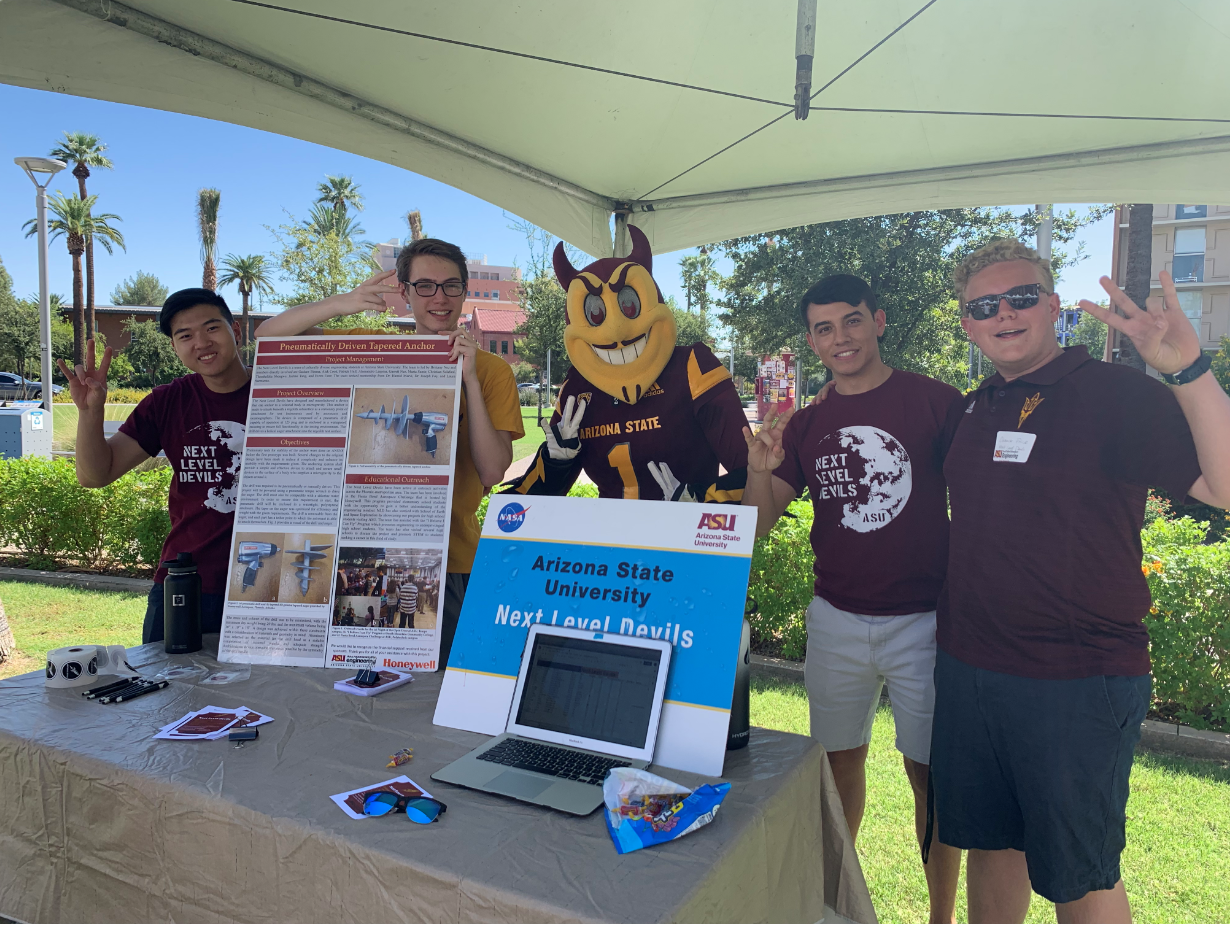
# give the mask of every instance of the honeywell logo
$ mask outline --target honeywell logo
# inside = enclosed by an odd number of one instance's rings
[[[382,667],[394,668],[406,670],[434,670],[436,667],[436,660],[426,661],[404,661],[387,658],[382,659]]]
[[[722,531],[734,531],[737,515],[729,514],[721,514],[703,513],[697,529],[704,529]]]

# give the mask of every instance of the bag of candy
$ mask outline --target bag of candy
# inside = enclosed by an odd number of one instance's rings
[[[693,791],[646,771],[629,768],[612,768],[603,784],[606,823],[617,852],[622,854],[681,837],[712,821],[730,788],[730,783],[705,784]]]

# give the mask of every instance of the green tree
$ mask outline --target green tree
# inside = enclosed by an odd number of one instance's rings
[[[522,284],[520,294],[520,305],[527,318],[514,332],[522,338],[518,342],[518,353],[532,365],[545,372],[547,364],[547,352],[551,351],[551,376],[553,385],[562,383],[570,366],[564,344],[564,333],[566,322],[566,293],[559,285],[553,273],[544,270]]]
[[[73,298],[74,364],[81,363],[85,351],[86,331],[82,285],[82,256],[87,238],[99,240],[109,254],[113,252],[113,244],[125,249],[123,234],[109,223],[122,220],[118,215],[107,213],[92,215],[92,209],[98,197],[92,196],[83,199],[76,195],[67,198],[57,192],[48,199],[48,206],[54,217],[47,223],[51,241],[64,235],[72,263],[73,283]],[[27,237],[37,234],[37,219],[31,219],[24,224]]]
[[[154,321],[139,321],[129,317],[124,326],[130,337],[130,343],[124,352],[134,370],[134,379],[139,387],[151,388],[180,376],[188,374],[189,370],[182,364],[175,352],[171,339],[162,333]]]
[[[112,304],[118,306],[161,306],[169,294],[169,288],[154,275],[139,270],[134,276],[124,280],[114,288],[111,294]]]
[[[40,350],[40,324],[38,307],[11,298],[0,310],[0,361],[5,368],[24,378],[30,377],[33,367],[39,366]],[[23,399],[26,390],[23,385]],[[0,304],[5,301],[0,297]]]
[[[238,256],[230,253],[223,261],[224,272],[219,281],[219,285],[236,284],[241,295],[242,303],[242,345],[246,347],[249,341],[250,323],[250,305],[251,295],[256,291],[272,296],[274,288],[269,277],[273,267],[268,266],[264,255]]]
[[[96,135],[85,133],[70,133],[66,131],[64,140],[51,151],[49,156],[75,164],[72,173],[78,180],[80,198],[84,200],[88,197],[86,181],[91,174],[90,168],[103,169],[113,169],[113,163],[104,153],[107,148]],[[91,236],[86,236],[85,255],[86,338],[92,337],[96,330],[95,319],[95,281],[93,243]]]
[[[675,320],[677,331],[676,346],[690,346],[695,343],[702,342],[712,347],[713,341],[709,317],[701,311],[691,311],[679,306],[673,296],[667,296],[666,303],[671,310]]]
[[[351,290],[380,268],[371,255],[355,242],[331,231],[324,233],[293,220],[270,231],[280,247],[274,259],[281,274],[294,288],[290,294],[275,296],[271,301],[288,307],[319,300]],[[334,320],[334,326],[370,326],[363,315]]]
[[[1230,336],[1222,336],[1220,343],[1220,349],[1213,356],[1213,365],[1212,370],[1217,380],[1221,385],[1223,389],[1230,393]]]
[[[1077,323],[1072,330],[1070,344],[1084,344],[1088,349],[1089,353],[1094,359],[1101,360],[1104,354],[1108,333],[1108,329],[1106,325],[1088,313],[1082,313]],[[1106,305],[1105,300],[1099,304]]]
[[[201,248],[201,257],[203,265],[202,287],[212,291],[217,289],[216,257],[218,234],[218,224],[220,201],[220,191],[212,188],[203,188],[198,191],[197,208],[198,232]]]
[[[3,260],[0,258],[0,311],[5,309],[16,303],[17,300],[13,292],[13,284],[11,276],[4,265]]]
[[[713,305],[719,292],[722,281],[722,277],[714,267],[714,260],[706,246],[701,246],[696,255],[689,255],[682,258],[679,263],[687,311],[691,312],[695,311],[705,316]]]
[[[344,210],[339,211],[318,203],[312,206],[308,217],[304,222],[304,226],[309,232],[322,237],[332,234],[348,244],[353,243],[356,247],[370,248],[370,242],[356,240],[358,236],[365,233],[365,229],[359,225],[358,221],[348,215]]]
[[[345,216],[349,207],[353,207],[356,212],[364,210],[364,198],[359,191],[360,187],[354,182],[353,177],[344,175],[327,175],[324,182],[319,183],[317,187],[318,197],[316,202],[328,206],[339,218]]]
[[[968,350],[949,303],[953,300],[950,279],[955,265],[974,249],[996,236],[1024,236],[1037,215],[1032,209],[1019,216],[1008,209],[941,210],[859,218],[792,228],[734,239],[720,245],[734,263],[734,272],[725,280],[722,321],[734,329],[741,347],[756,353],[774,354],[786,345],[800,351],[807,350],[797,309],[798,298],[814,283],[828,274],[843,272],[859,275],[868,281],[889,322],[880,348],[887,363],[914,371],[939,373],[939,377],[964,386],[964,375],[955,374]],[[1105,207],[1095,207],[1080,216],[1066,213],[1057,217],[1053,239],[1057,245],[1070,241],[1082,226],[1103,216]],[[1070,255],[1057,246],[1052,248],[1052,265],[1056,272],[1085,257],[1079,248]]]

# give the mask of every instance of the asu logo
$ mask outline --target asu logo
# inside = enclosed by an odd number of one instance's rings
[[[502,532],[509,533],[515,532],[523,525],[528,509],[515,502],[506,505],[497,516],[497,525]]]
[[[346,658],[345,654],[332,654],[332,662],[345,662]]]
[[[706,529],[722,531],[734,531],[737,515],[704,513],[702,516],[697,529]]]

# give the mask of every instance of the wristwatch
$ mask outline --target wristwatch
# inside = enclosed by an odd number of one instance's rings
[[[1209,354],[1202,351],[1201,356],[1188,367],[1174,374],[1162,374],[1162,379],[1170,385],[1184,385],[1193,381],[1209,370],[1212,365],[1212,358]]]

